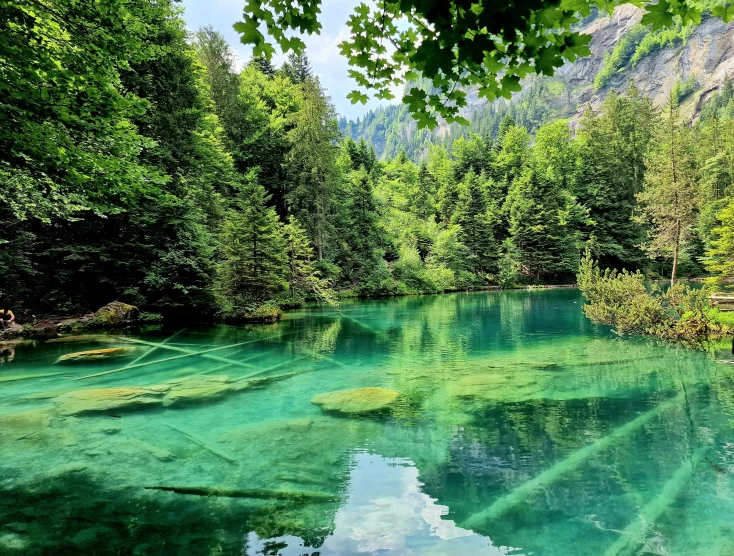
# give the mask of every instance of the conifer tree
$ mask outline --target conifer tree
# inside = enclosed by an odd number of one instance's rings
[[[287,134],[291,149],[286,158],[285,167],[293,186],[287,197],[289,211],[304,225],[315,248],[319,261],[324,258],[333,234],[332,216],[335,210],[334,204],[338,179],[336,168],[337,147],[336,142],[339,136],[335,111],[316,80],[309,80],[303,84],[300,110],[293,115],[290,121],[293,127]]]
[[[225,314],[230,317],[245,316],[261,303],[270,299],[286,289],[288,285],[284,278],[287,270],[286,248],[280,223],[274,209],[268,206],[269,198],[263,187],[258,184],[247,184],[236,203],[236,209],[229,212],[223,226],[221,237],[221,262],[218,269],[218,288]]]
[[[713,230],[713,239],[711,247],[706,253],[707,257],[705,265],[707,269],[715,275],[713,281],[720,286],[727,289],[731,289],[734,278],[734,200],[730,200],[727,206],[716,215],[719,222],[719,226]]]
[[[255,56],[250,60],[249,65],[257,70],[267,77],[270,77],[275,74],[275,69],[271,62],[266,57],[262,56]]]
[[[646,257],[640,246],[645,238],[641,224],[632,218],[637,204],[636,194],[642,189],[644,170],[644,161],[654,120],[654,112],[646,99],[620,97],[612,92],[605,101],[598,115],[589,107],[582,117],[576,143],[579,165],[571,191],[582,205],[588,208],[590,225],[583,226],[581,231],[590,242],[590,247],[602,266],[614,268],[627,267],[638,267],[644,264]]]
[[[305,52],[300,54],[290,53],[286,62],[284,62],[280,71],[294,83],[301,84],[311,78],[313,73],[311,65]]]
[[[327,280],[322,279],[315,267],[313,253],[306,231],[294,217],[289,217],[287,224],[283,226],[283,234],[287,264],[286,269],[286,277],[289,287],[290,304],[298,306],[310,295],[319,301],[323,301],[332,305],[337,305],[337,299]]]
[[[418,182],[416,192],[410,200],[413,211],[421,220],[433,220],[435,212],[435,181],[428,169],[427,162],[423,161],[420,166],[418,176]]]
[[[515,253],[522,267],[523,274],[532,281],[540,281],[557,279],[572,276],[578,266],[578,253],[573,236],[562,221],[561,211],[565,208],[566,199],[551,179],[539,172],[537,168],[528,167],[518,179],[513,182],[505,204],[505,211],[509,217],[509,231],[511,244],[505,249],[506,253]]]
[[[650,223],[648,251],[655,256],[664,256],[672,259],[671,284],[676,280],[679,260],[682,250],[690,236],[695,221],[700,198],[697,184],[691,131],[690,127],[682,123],[678,112],[671,101],[665,112],[665,119],[656,130],[654,140],[648,160],[644,190],[637,195],[641,204],[640,213],[641,217]]]
[[[497,249],[491,223],[488,216],[484,188],[482,182],[484,176],[480,177],[470,170],[466,173],[464,181],[460,185],[460,196],[452,221],[460,226],[461,230],[460,237],[462,243],[468,248],[470,255],[470,266],[473,271],[481,273],[490,273],[495,271],[497,259]]]

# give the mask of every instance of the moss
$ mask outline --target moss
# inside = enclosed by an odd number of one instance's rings
[[[321,406],[325,411],[333,411],[350,415],[356,415],[382,412],[390,410],[391,406],[400,396],[399,392],[388,389],[373,387],[320,394],[311,399],[311,403]]]

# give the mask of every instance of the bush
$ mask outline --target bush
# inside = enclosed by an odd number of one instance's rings
[[[637,46],[630,61],[631,66],[634,67],[643,60],[647,56],[670,45],[676,46],[685,44],[695,30],[695,25],[682,26],[679,21],[675,26],[668,28],[661,29],[645,35]]]
[[[603,273],[588,252],[582,261],[577,278],[579,287],[588,302],[583,308],[584,314],[594,323],[612,326],[617,334],[631,334],[650,335],[665,339],[675,339],[687,342],[696,342],[710,338],[719,337],[728,331],[728,327],[712,321],[707,291],[702,289],[692,289],[688,286],[678,283],[664,292],[656,285],[646,288],[643,274],[605,269]]]
[[[684,81],[677,81],[674,86],[672,92],[672,97],[675,104],[678,105],[689,96],[699,87],[693,75],[690,78]]]
[[[631,28],[629,32],[622,37],[612,52],[605,55],[603,64],[599,71],[595,77],[594,82],[595,89],[600,89],[607,85],[616,73],[626,67],[635,53],[638,47],[649,32],[648,27],[638,24]]]
[[[354,290],[357,295],[370,297],[396,295],[397,285],[394,280],[386,261],[382,257],[382,252],[376,252],[371,261],[366,261],[362,269],[362,274],[357,285]]]

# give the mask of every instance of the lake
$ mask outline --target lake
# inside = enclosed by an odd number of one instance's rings
[[[0,358],[0,554],[348,555],[353,554],[438,555],[734,555],[734,366],[713,360],[728,357],[639,339],[621,339],[584,319],[578,290],[488,292],[344,302],[340,311],[320,306],[289,312],[279,324],[242,327],[169,324],[165,329],[83,337],[20,346]],[[326,396],[330,403],[311,403],[317,395],[371,387],[368,410],[361,399]],[[72,353],[105,349],[94,358]]]

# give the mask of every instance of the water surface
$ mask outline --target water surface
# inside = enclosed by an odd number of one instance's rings
[[[49,342],[20,346],[0,358],[0,554],[137,554],[345,555],[354,554],[623,555],[734,555],[734,376],[734,366],[716,362],[710,353],[615,337],[608,329],[591,325],[581,314],[582,299],[575,289],[429,296],[343,303],[342,311],[317,307],[291,312],[277,325],[242,327],[177,326],[118,337],[92,336],[73,342]],[[366,417],[327,413],[309,401],[317,394],[363,387],[384,387],[402,394],[390,411]],[[115,359],[64,364],[59,357],[72,352],[116,347],[132,348]]]

